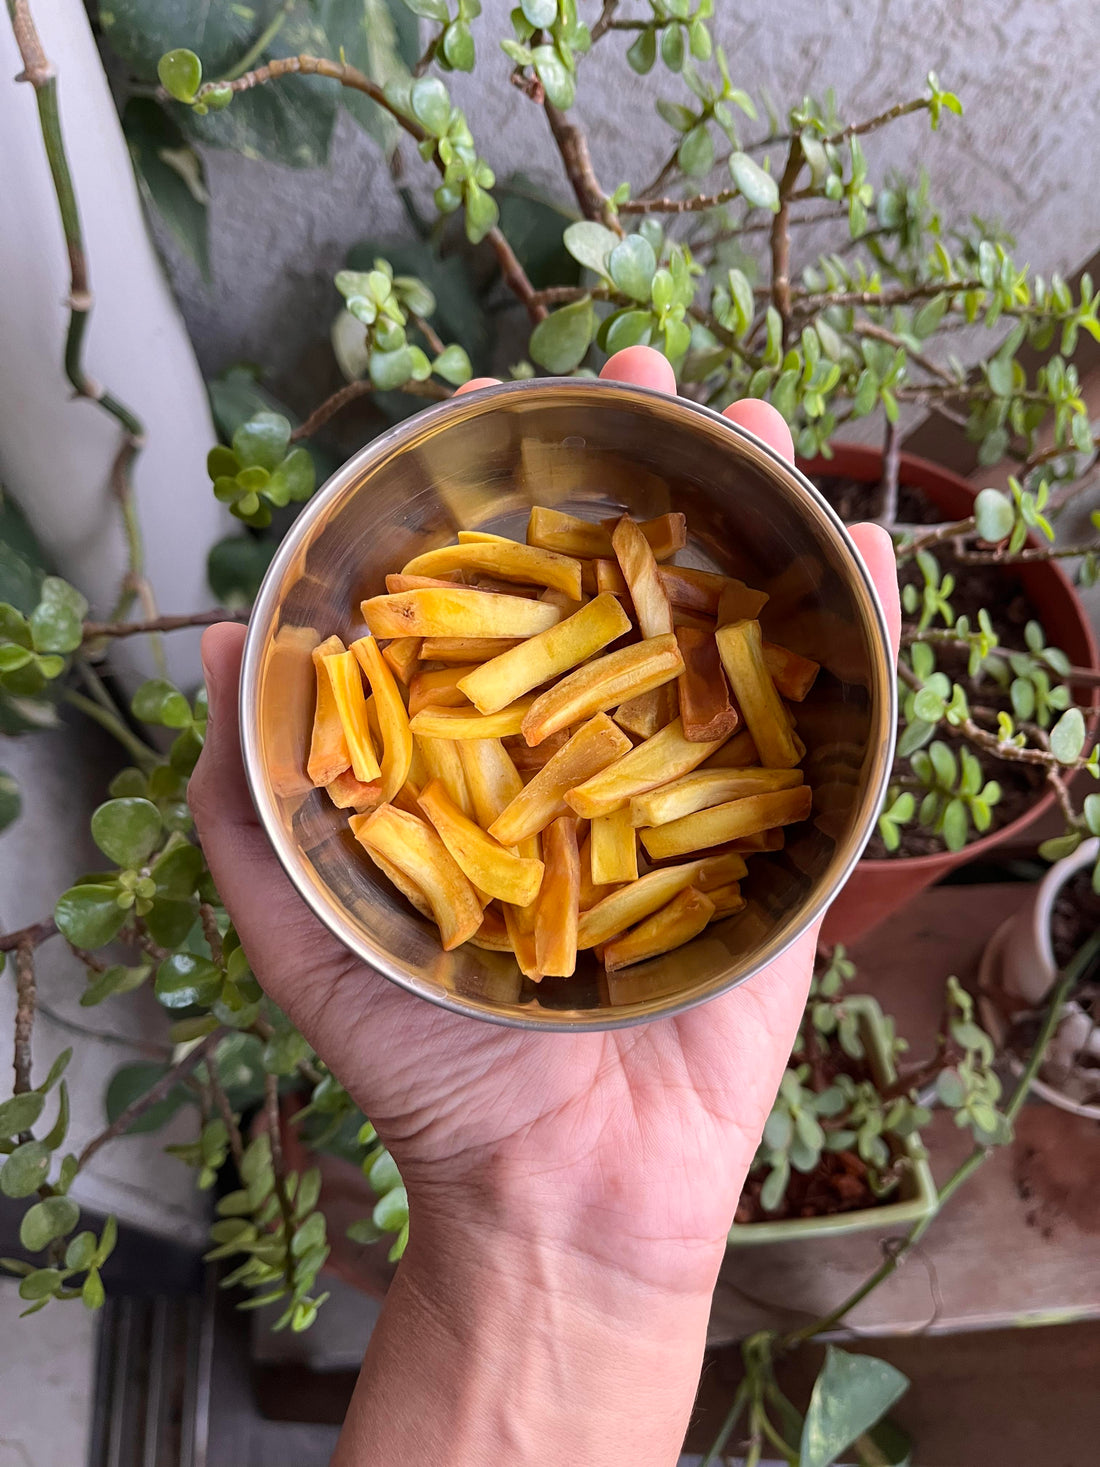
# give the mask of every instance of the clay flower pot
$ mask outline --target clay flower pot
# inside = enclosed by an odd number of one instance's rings
[[[1049,811],[1056,801],[1053,792],[1043,792],[1022,816],[953,852],[945,850],[913,858],[862,859],[827,913],[822,933],[822,942],[850,944],[914,899],[921,891],[967,862],[987,856],[1000,844],[1014,840]],[[1051,644],[1063,648],[1073,665],[1095,669],[1100,665],[1093,631],[1075,589],[1056,561],[1016,565],[1013,572],[1019,577]],[[971,515],[977,490],[963,478],[922,458],[903,454],[900,459],[899,483],[918,488],[949,522]],[[810,478],[830,476],[877,484],[882,476],[882,453],[871,447],[837,445],[832,459],[817,458],[799,465]]]
[[[978,974],[982,1020],[1000,1049],[1008,1030],[1007,1013],[1015,1006],[1040,1007],[1059,974],[1052,946],[1051,919],[1054,904],[1063,886],[1078,872],[1093,866],[1100,851],[1100,837],[1081,844],[1077,851],[1054,864],[1040,883],[1030,888],[1030,896],[1018,912],[999,928],[986,947]],[[1073,1096],[1059,1074],[1071,1079],[1073,1058],[1085,1048],[1100,1062],[1100,1035],[1090,1015],[1071,999],[1064,1007],[1039,1078],[1033,1083],[1032,1092],[1059,1108],[1093,1120],[1100,1120],[1100,1104],[1083,1102]],[[1021,1061],[1008,1049],[1007,1060],[1016,1075],[1023,1071]]]

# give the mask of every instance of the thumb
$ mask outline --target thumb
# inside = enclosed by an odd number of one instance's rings
[[[324,1047],[322,1010],[334,985],[353,966],[358,967],[364,989],[372,989],[383,981],[356,961],[310,911],[285,874],[260,823],[251,800],[242,761],[237,702],[245,629],[239,625],[223,623],[210,627],[203,636],[202,656],[209,701],[209,718],[205,745],[188,788],[188,797],[206,858],[220,895],[234,923],[255,974],[269,996],[304,1031],[316,1048]]]

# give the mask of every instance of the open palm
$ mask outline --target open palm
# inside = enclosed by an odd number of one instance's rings
[[[391,984],[351,955],[310,912],[282,871],[252,808],[242,766],[235,709],[244,629],[224,623],[207,631],[202,647],[211,704],[211,729],[189,793],[209,864],[258,979],[353,1096],[393,1153],[408,1187],[414,1224],[418,1205],[471,1216],[505,1216],[514,1231],[556,1235],[556,1240],[660,1285],[673,1267],[680,1283],[696,1255],[702,1280],[713,1273],[714,1243],[725,1234],[795,1037],[809,981],[817,929],[808,933],[753,981],[682,1015],[619,1031],[572,1035],[503,1029],[437,1008]],[[899,621],[893,556],[887,535],[875,526],[857,526],[853,534],[881,593],[892,629]],[[668,363],[643,347],[613,357],[603,375],[673,391]],[[789,455],[790,436],[778,415],[761,403],[740,403],[728,414]]]

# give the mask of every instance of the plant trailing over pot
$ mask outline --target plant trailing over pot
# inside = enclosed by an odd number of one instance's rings
[[[920,1220],[936,1208],[936,1193],[918,1132],[931,1115],[918,1096],[933,1086],[937,1102],[952,1110],[960,1127],[969,1127],[980,1145],[1001,1144],[1011,1133],[997,1106],[1002,1090],[993,1068],[994,1044],[973,1019],[973,1001],[953,977],[946,985],[943,1024],[935,1052],[924,1061],[899,1065],[908,1047],[871,997],[845,992],[857,973],[839,945],[826,966],[815,974],[799,1039],[781,1084],[739,1206],[730,1242],[771,1242],[869,1227],[882,1229]]]
[[[319,480],[316,436],[354,400],[443,399],[485,359],[499,320],[523,319],[528,343],[514,374],[587,372],[603,352],[646,341],[666,353],[691,397],[719,407],[741,394],[768,396],[791,422],[802,454],[824,453],[843,424],[881,411],[887,427],[882,517],[896,529],[901,564],[914,567],[903,671],[913,772],[902,770],[883,830],[901,828],[912,806],[948,840],[995,808],[994,780],[951,752],[961,739],[979,757],[1030,765],[1060,792],[1070,842],[1094,827],[1092,809],[1073,806],[1063,776],[1098,766],[1064,661],[1037,631],[1013,647],[992,617],[956,617],[942,547],[1000,566],[1031,554],[1022,539],[1080,488],[1094,447],[1072,357],[1080,332],[1100,336],[1094,288],[1029,278],[995,230],[945,231],[922,186],[872,183],[860,139],[904,114],[925,113],[934,128],[960,104],[932,75],[923,94],[856,122],[809,97],[766,126],[711,36],[709,0],[655,0],[628,19],[608,0],[589,28],[571,0],[523,0],[507,37],[479,35],[477,0],[225,9],[200,32],[164,37],[162,8],[133,0],[100,15],[105,39],[134,85],[123,118],[145,192],[203,264],[205,241],[198,139],[305,166],[322,161],[341,104],[377,141],[386,159],[415,154],[435,185],[432,239],[369,251],[335,278],[343,304],[333,336],[347,383],[296,427],[247,372],[210,385],[225,442],[210,451],[211,488],[247,526],[211,556],[219,593],[243,607],[292,512]],[[308,1327],[322,1298],[316,1282],[328,1245],[315,1172],[287,1167],[277,1125],[280,1092],[298,1091],[313,1142],[357,1157],[378,1197],[356,1236],[391,1235],[400,1253],[409,1222],[399,1177],[365,1117],[258,988],[194,838],[185,789],[205,734],[205,699],[156,678],[122,708],[110,682],[110,648],[119,637],[159,637],[227,614],[159,615],[142,569],[141,530],[128,473],[143,440],[140,420],[84,370],[88,270],[57,105],[58,78],[43,56],[27,0],[16,0],[17,37],[38,105],[74,277],[65,367],[76,393],[110,416],[120,433],[115,479],[132,561],[108,619],[92,620],[81,592],[29,563],[7,583],[0,613],[0,708],[6,728],[50,724],[62,703],[110,730],[130,758],[91,822],[105,868],[61,893],[54,913],[0,938],[16,984],[15,1092],[0,1108],[0,1191],[29,1202],[21,1240],[36,1262],[12,1264],[30,1308],[77,1297],[95,1308],[115,1228],[81,1232],[71,1184],[99,1148],[170,1106],[194,1107],[196,1138],[179,1153],[206,1189],[231,1161],[240,1184],[220,1200],[213,1242],[257,1303],[279,1300],[291,1328]],[[172,1062],[116,1082],[109,1125],[77,1154],[67,1150],[66,1054],[40,1079],[34,1056],[35,952],[44,941],[66,941],[88,968],[87,1006],[150,984],[169,1016]],[[1018,456],[1019,491],[987,491],[971,521],[924,527],[897,523],[897,424],[902,404],[943,408],[965,419],[985,461]],[[658,100],[670,154],[651,182],[604,187],[571,107],[590,47],[627,41],[626,64],[679,95]],[[511,61],[515,106],[541,109],[576,205],[571,215],[497,182],[470,122],[449,96],[447,72],[471,69],[498,40]],[[873,1134],[917,1119],[908,1100],[893,1114],[857,1075],[815,1089],[813,1063],[785,1092],[793,1146],[805,1096],[835,1089],[846,1121],[885,1183],[890,1166]],[[940,349],[941,330],[974,321],[1009,331],[973,371]],[[840,1048],[855,1042],[842,999],[820,987],[807,1031]],[[795,257],[804,229],[825,222],[847,231],[845,249],[816,258]],[[753,1441],[771,1354],[794,1340],[753,1343]],[[1056,353],[1030,375],[1016,356],[1024,342]],[[962,1069],[960,1114],[987,1117]],[[764,1163],[776,1173],[784,1135],[773,1121]],[[2,781],[0,817],[16,818],[19,793]],[[834,1356],[822,1378],[825,1397],[844,1368]],[[985,1157],[983,1142],[940,1201]],[[985,1084],[985,1054],[977,1055],[972,1085]],[[1095,574],[1095,544],[1087,543],[1083,574]],[[904,1248],[879,1269],[869,1289],[897,1265]],[[165,753],[150,729],[174,731]],[[431,22],[421,49],[414,17]]]

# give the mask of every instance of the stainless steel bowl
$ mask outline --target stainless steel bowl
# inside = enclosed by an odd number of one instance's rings
[[[744,981],[776,958],[826,908],[864,848],[886,787],[892,757],[896,690],[883,613],[873,586],[842,524],[809,482],[767,446],[705,407],[620,384],[565,379],[506,384],[435,405],[370,443],[338,471],[297,518],[267,573],[249,624],[241,688],[241,720],[246,770],[257,810],[285,870],[318,917],[358,956],[410,991],[459,1012],[508,1024],[548,1029],[611,1028],[675,1013]],[[304,775],[315,693],[310,648],[333,631],[348,641],[363,633],[359,601],[384,590],[384,576],[426,549],[450,542],[461,528],[483,528],[523,539],[529,508],[534,504],[557,506],[596,520],[624,510],[643,518],[676,509],[686,514],[690,539],[680,562],[737,576],[771,595],[761,619],[767,636],[821,662],[823,671],[797,716],[815,801],[812,820],[788,829],[785,850],[752,859],[743,912],[714,924],[685,948],[607,978],[587,953],[571,979],[523,980],[511,956],[467,946],[445,954],[435,931],[375,871],[347,830],[346,820]]]

